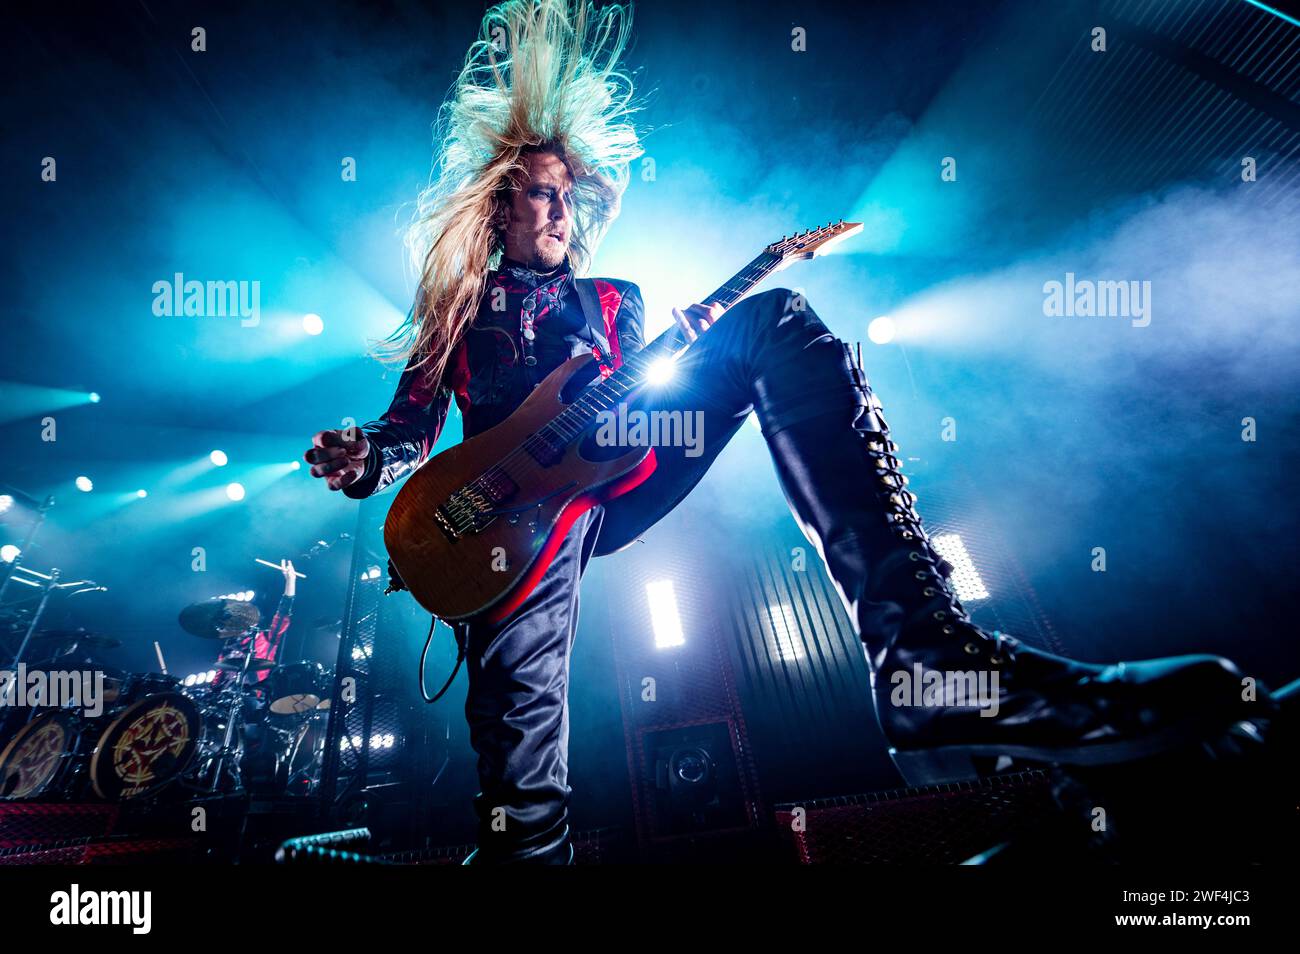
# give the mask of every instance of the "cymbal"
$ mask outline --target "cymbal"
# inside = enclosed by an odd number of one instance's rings
[[[271,660],[255,659],[248,664],[249,673],[267,671],[277,668],[277,664]],[[216,662],[213,666],[214,669],[235,672],[243,671],[244,667],[242,660],[224,660]]]
[[[122,644],[121,640],[115,638],[99,635],[83,629],[67,629],[63,630],[43,630],[33,635],[33,640],[69,643],[76,642],[89,647],[108,649],[119,648]]]
[[[181,611],[179,618],[180,625],[187,632],[197,637],[211,639],[227,639],[241,636],[257,626],[260,620],[260,612],[256,606],[248,602],[225,599],[213,599],[189,605]]]

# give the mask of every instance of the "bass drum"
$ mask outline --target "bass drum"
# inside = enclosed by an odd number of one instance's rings
[[[81,732],[81,723],[76,713],[68,710],[52,710],[39,715],[20,728],[0,753],[0,800],[36,799],[48,794],[62,791],[64,784],[75,770],[78,738]]]
[[[114,718],[100,736],[91,762],[90,777],[94,791],[101,798],[112,801],[127,800],[155,793],[181,776],[193,760],[202,735],[203,720],[197,703],[180,692],[162,692],[137,701]]]

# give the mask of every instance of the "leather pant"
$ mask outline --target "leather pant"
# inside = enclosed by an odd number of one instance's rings
[[[571,860],[568,825],[568,679],[579,608],[579,582],[591,556],[624,545],[667,513],[692,489],[753,410],[755,401],[777,392],[787,404],[798,397],[799,383],[780,373],[789,355],[806,348],[840,349],[840,345],[802,298],[782,288],[741,300],[680,357],[671,381],[644,390],[629,402],[636,409],[703,414],[700,446],[656,446],[656,472],[632,492],[585,513],[570,529],[547,573],[517,610],[500,623],[470,621],[467,627],[468,693],[466,707],[471,743],[477,753],[481,790],[474,802],[479,821],[478,849],[471,863],[520,862],[565,864]]]

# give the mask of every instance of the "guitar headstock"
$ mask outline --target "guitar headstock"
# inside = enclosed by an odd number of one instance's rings
[[[822,253],[832,245],[862,230],[863,223],[848,223],[841,221],[793,235],[771,244],[765,249],[766,253],[778,258],[780,262],[773,271],[779,271],[796,261],[810,259]]]

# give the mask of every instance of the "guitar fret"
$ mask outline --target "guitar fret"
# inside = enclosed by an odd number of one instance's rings
[[[624,398],[643,384],[653,362],[661,357],[672,357],[686,345],[679,327],[674,325],[640,350],[624,357],[619,368],[602,382],[590,387],[550,423],[523,442],[523,448],[536,456],[557,444],[569,443],[581,435],[601,412],[609,411]],[[728,309],[772,273],[781,262],[781,257],[764,251],[702,301],[707,304],[717,303]]]

